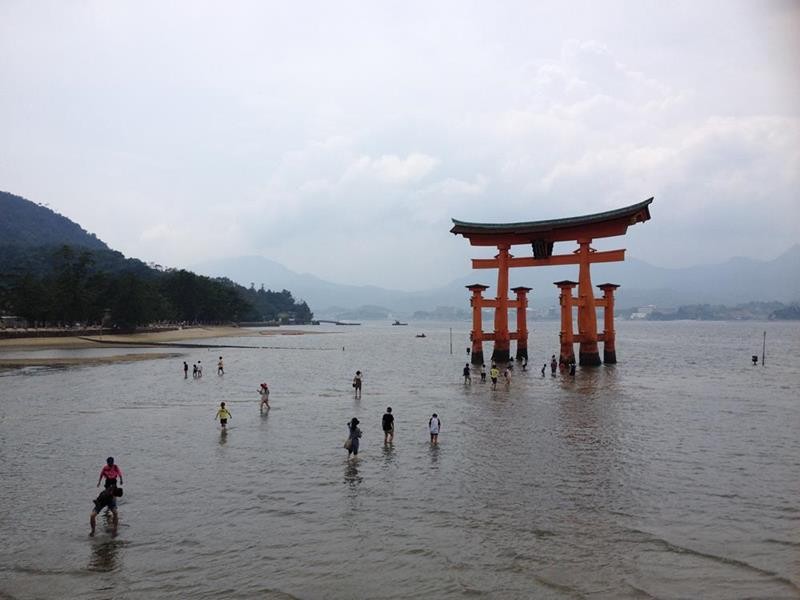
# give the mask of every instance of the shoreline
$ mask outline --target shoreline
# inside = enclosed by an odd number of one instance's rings
[[[62,336],[15,338],[0,339],[0,369],[11,369],[29,367],[57,367],[84,366],[182,357],[193,347],[190,343],[183,346],[184,342],[217,338],[252,337],[286,335],[303,335],[310,332],[293,329],[284,329],[272,328],[268,330],[250,329],[231,326],[215,326],[211,327],[195,327],[128,334],[110,335]],[[103,356],[3,358],[4,352],[14,352],[58,350],[84,350],[93,348],[103,348],[120,349],[164,348],[165,352],[128,353]],[[198,343],[197,347],[206,347]]]
[[[183,329],[170,329],[162,331],[150,331],[136,333],[60,336],[36,336],[0,339],[0,350],[26,348],[46,349],[97,348],[101,343],[106,347],[142,346],[150,344],[154,346],[167,343],[223,337],[253,337],[261,335],[303,335],[309,332],[287,329],[261,330],[219,325],[212,327],[187,327]]]
[[[178,358],[185,355],[181,353],[136,353],[134,354],[127,354],[91,357],[72,357],[28,358],[5,359],[0,353],[0,369],[12,369],[28,367],[48,367],[53,368],[75,366],[86,366],[159,359],[168,358]]]

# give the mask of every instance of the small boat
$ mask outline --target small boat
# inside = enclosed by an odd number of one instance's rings
[[[401,322],[399,320],[395,320],[392,324],[394,326],[406,326],[409,324]]]
[[[419,334],[418,334],[414,337],[419,338],[424,338],[427,336],[423,333]]]

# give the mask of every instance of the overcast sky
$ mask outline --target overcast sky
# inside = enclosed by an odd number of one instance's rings
[[[449,233],[450,219],[493,222],[531,221],[605,211],[655,196],[651,221],[631,228],[627,237],[597,242],[597,248],[626,247],[629,255],[662,266],[684,266],[742,256],[771,259],[800,241],[800,1],[455,2],[62,2],[0,0],[0,189],[49,205],[127,255],[180,268],[214,257],[260,255],[333,281],[408,289],[431,287],[470,272],[469,257],[488,255]]]

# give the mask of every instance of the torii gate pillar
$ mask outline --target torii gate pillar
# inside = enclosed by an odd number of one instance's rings
[[[606,364],[616,364],[615,339],[614,316],[614,292],[620,286],[612,283],[605,283],[597,286],[604,292],[603,300],[604,312],[604,330],[602,337],[604,346],[603,355],[603,362]]]
[[[516,321],[517,329],[515,334],[513,334],[517,341],[516,352],[516,361],[528,360],[528,341],[527,318],[527,310],[528,304],[527,295],[531,288],[520,286],[512,289],[516,296]]]
[[[565,280],[554,283],[560,288],[560,296],[559,300],[561,308],[561,328],[559,336],[560,342],[560,355],[559,359],[562,364],[568,364],[574,360],[573,308],[573,299],[572,290],[578,283],[573,281]]]
[[[481,284],[475,284],[466,286],[472,293],[470,300],[472,310],[472,330],[470,335],[471,345],[471,363],[475,365],[479,365],[483,364],[483,348],[482,343],[484,339],[484,335],[482,329],[482,309],[484,305],[484,300],[481,294],[489,287]]]
[[[577,254],[579,259],[578,306],[578,326],[580,339],[579,356],[579,365],[584,366],[599,366],[601,362],[597,344],[598,340],[597,327],[596,308],[590,273],[591,256],[593,252],[590,248],[591,239],[578,239],[579,248]]]
[[[498,265],[498,272],[497,295],[494,305],[495,309],[494,322],[494,347],[491,359],[496,362],[508,362],[510,358],[510,335],[508,325],[508,314],[509,302],[508,298],[509,284],[509,261],[512,257],[509,253],[510,246],[506,244],[499,244],[496,258]]]

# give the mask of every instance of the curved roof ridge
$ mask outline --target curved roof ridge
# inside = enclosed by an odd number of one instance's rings
[[[646,200],[629,206],[598,213],[565,218],[526,222],[504,223],[483,223],[462,221],[452,218],[454,226],[450,231],[455,234],[479,231],[510,230],[515,231],[537,229],[550,229],[595,223],[621,218],[638,212],[648,207],[653,202],[654,196]],[[645,218],[649,218],[649,212]]]

